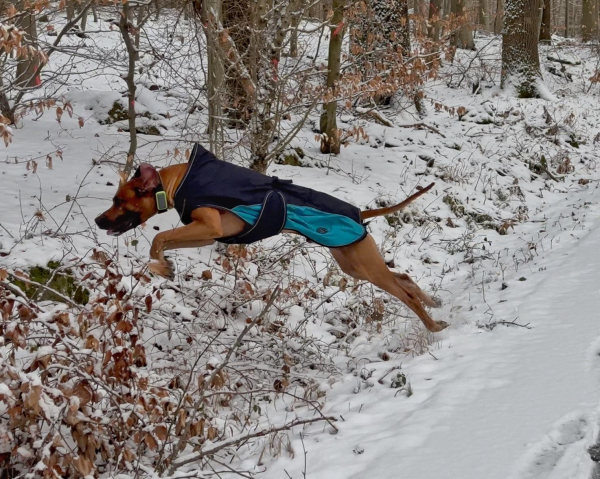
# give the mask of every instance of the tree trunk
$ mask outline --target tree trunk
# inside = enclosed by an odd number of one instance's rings
[[[478,16],[479,20],[478,22],[481,27],[486,31],[490,31],[490,22],[489,7],[488,0],[479,0]]]
[[[298,5],[296,9],[293,13],[291,24],[292,30],[290,35],[290,39],[289,56],[295,59],[298,55],[298,30],[303,12],[304,2],[298,2]]]
[[[465,0],[451,0],[451,12],[454,18],[465,23],[452,33],[452,45],[458,48],[473,50],[475,49],[472,27],[468,17],[465,13]]]
[[[570,30],[569,32],[570,26],[570,17],[569,19],[570,13],[569,0],[565,0],[565,38],[568,38],[570,35]]]
[[[122,13],[120,16],[119,29],[127,50],[128,56],[128,67],[127,74],[123,77],[128,89],[128,125],[130,137],[130,146],[127,155],[126,163],[121,175],[122,182],[126,182],[133,168],[134,161],[137,148],[137,134],[136,121],[135,98],[136,89],[135,80],[135,72],[137,53],[129,32],[131,24],[129,20],[132,17],[130,3],[124,3]]]
[[[321,116],[321,129],[323,136],[321,142],[321,153],[339,154],[340,150],[340,135],[337,127],[336,114],[337,109],[336,90],[336,85],[340,78],[341,56],[345,26],[343,25],[344,15],[345,0],[333,0],[333,16],[330,23],[331,35],[329,46],[327,82],[329,101],[324,104],[324,111]]]
[[[222,0],[222,9],[223,25],[234,44],[244,68],[249,71],[253,83],[257,82],[258,65],[260,60],[260,50],[264,47],[260,38],[262,30],[254,27],[261,15],[257,10],[262,10],[263,1],[237,0]],[[224,112],[230,120],[229,126],[233,128],[244,129],[250,120],[252,113],[252,106],[254,99],[249,97],[246,89],[232,66],[228,66],[225,71],[225,79],[227,95],[223,97],[225,108]],[[251,11],[252,7],[256,10],[253,15]]]
[[[538,49],[540,9],[542,4],[542,0],[506,0],[502,43],[502,77],[501,84],[503,88],[511,84],[515,87],[517,93],[520,98],[531,98],[539,96],[538,83],[541,79]]]
[[[223,104],[224,68],[220,55],[218,53],[219,45],[217,37],[216,27],[222,20],[222,7],[221,0],[204,0],[202,5],[201,18],[203,23],[208,26],[206,28],[208,63],[207,82],[208,106],[208,125],[209,145],[212,152],[219,158],[223,158],[223,134],[224,130],[222,121],[223,117],[222,104]],[[217,17],[209,19],[209,12]]]
[[[494,33],[498,35],[502,33],[503,28],[504,14],[504,0],[497,0],[497,9],[494,21]]]
[[[87,20],[89,8],[85,7],[82,13],[80,27],[81,31],[85,31],[86,29],[87,24]]]
[[[428,35],[433,41],[438,41],[440,37],[440,23],[439,23],[442,18],[442,10],[443,4],[441,0],[430,0],[429,13],[428,17],[429,19],[429,24]]]
[[[551,12],[552,10],[552,4],[551,0],[543,0],[543,8],[539,40],[542,42],[549,43],[551,42],[552,26]]]
[[[66,12],[67,20],[70,21],[74,18],[75,14],[75,0],[67,0],[66,3]]]
[[[598,26],[598,5],[596,0],[582,0],[582,19],[581,23],[582,35],[582,41],[586,42],[596,38]]]
[[[39,69],[40,66],[39,57],[34,55],[32,56],[19,59],[17,65],[15,83],[18,88],[29,88],[41,85]],[[22,3],[18,5],[18,11],[24,11],[23,15],[17,18],[15,25],[25,32],[24,38],[28,44],[37,48],[37,23],[35,13],[29,8],[25,9]]]

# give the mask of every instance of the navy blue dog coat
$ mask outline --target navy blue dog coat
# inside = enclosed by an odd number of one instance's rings
[[[219,242],[230,244],[249,244],[279,234],[283,229],[295,231],[314,242],[327,247],[340,247],[349,245],[363,239],[367,233],[358,208],[327,194],[293,184],[290,180],[281,180],[218,159],[201,145],[196,144],[191,154],[186,175],[175,193],[174,200],[175,206],[184,224],[190,224],[192,211],[200,207],[209,207],[229,211],[245,221],[246,228],[236,236],[218,239]]]

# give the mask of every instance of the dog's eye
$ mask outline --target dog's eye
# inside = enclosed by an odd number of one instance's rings
[[[113,200],[114,206],[118,207],[119,206],[121,205],[123,201],[120,198],[116,197]]]

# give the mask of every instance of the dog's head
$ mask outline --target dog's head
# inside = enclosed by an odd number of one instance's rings
[[[97,217],[95,221],[99,228],[107,231],[108,235],[118,236],[139,226],[157,213],[155,194],[161,182],[158,172],[153,166],[143,162],[132,177],[127,183],[121,185],[113,199],[113,204],[109,209]]]

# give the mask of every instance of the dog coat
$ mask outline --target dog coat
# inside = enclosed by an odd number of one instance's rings
[[[201,145],[196,144],[191,153],[187,171],[174,196],[175,207],[185,225],[191,223],[191,212],[200,207],[209,207],[228,211],[236,215],[247,224],[239,235],[216,240],[228,244],[249,244],[279,234],[283,229],[295,231],[312,241],[326,247],[340,247],[349,245],[363,239],[367,233],[361,219],[361,213],[357,207],[324,193],[293,184],[291,180],[283,180],[256,172],[218,159]]]

